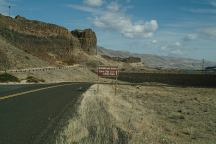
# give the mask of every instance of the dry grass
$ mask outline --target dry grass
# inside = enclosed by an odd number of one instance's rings
[[[73,143],[90,144],[108,144],[112,143],[117,144],[124,144],[128,143],[133,144],[207,144],[213,144],[216,140],[215,136],[216,134],[216,89],[188,88],[167,87],[163,86],[159,87],[149,86],[150,87],[142,86],[118,86],[118,93],[115,97],[113,87],[108,85],[100,85],[100,89],[97,94],[97,85],[94,85],[86,92],[79,108],[78,115],[70,120],[68,125],[59,137],[56,143],[60,143],[69,144]]]

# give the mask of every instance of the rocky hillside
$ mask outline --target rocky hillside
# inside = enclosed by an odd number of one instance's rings
[[[50,66],[50,64],[42,60],[37,57],[33,56],[32,55],[27,53],[20,49],[19,49],[2,39],[0,35],[0,71],[4,70],[13,69],[33,68],[36,67],[45,67]]]
[[[52,64],[59,63],[66,63],[70,64],[76,61],[74,58],[75,52],[79,51],[83,51],[89,54],[94,54],[96,50],[97,40],[96,35],[91,29],[87,29],[82,31],[78,30],[72,31],[72,32],[67,29],[63,27],[38,21],[33,20],[29,20],[25,18],[20,16],[16,16],[15,18],[4,16],[0,14],[0,35],[6,42],[27,53],[37,57]]]

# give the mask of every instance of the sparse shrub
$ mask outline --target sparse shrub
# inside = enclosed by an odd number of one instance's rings
[[[121,71],[125,71],[127,69],[123,68],[122,67]]]
[[[163,134],[160,136],[159,142],[162,144],[175,144],[175,142],[173,142]]]
[[[98,66],[104,64],[102,62],[94,61],[87,61],[86,66],[90,67],[88,68],[92,68],[96,69]]]
[[[45,80],[36,78],[32,76],[28,76],[26,79],[28,83],[34,83],[45,82]]]
[[[67,60],[63,62],[67,63],[68,65],[72,65],[76,63],[76,59],[72,57]]]
[[[2,74],[0,74],[0,82],[19,82],[19,79],[16,77],[10,74],[6,73]]]
[[[29,60],[31,59],[27,56],[25,56],[25,59]]]
[[[7,71],[10,67],[10,64],[8,58],[6,54],[0,50],[0,70],[4,70],[6,73],[6,69]]]

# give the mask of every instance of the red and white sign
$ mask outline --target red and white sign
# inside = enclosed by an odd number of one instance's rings
[[[116,66],[99,66],[98,69],[98,76],[105,77],[117,77],[119,72],[118,71],[118,67]]]

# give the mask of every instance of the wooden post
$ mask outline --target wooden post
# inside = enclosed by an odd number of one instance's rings
[[[97,93],[99,93],[99,68],[98,66],[97,73],[97,77],[98,75],[97,82]]]
[[[118,67],[116,73],[115,86],[115,97],[117,93],[117,87],[118,75]]]

